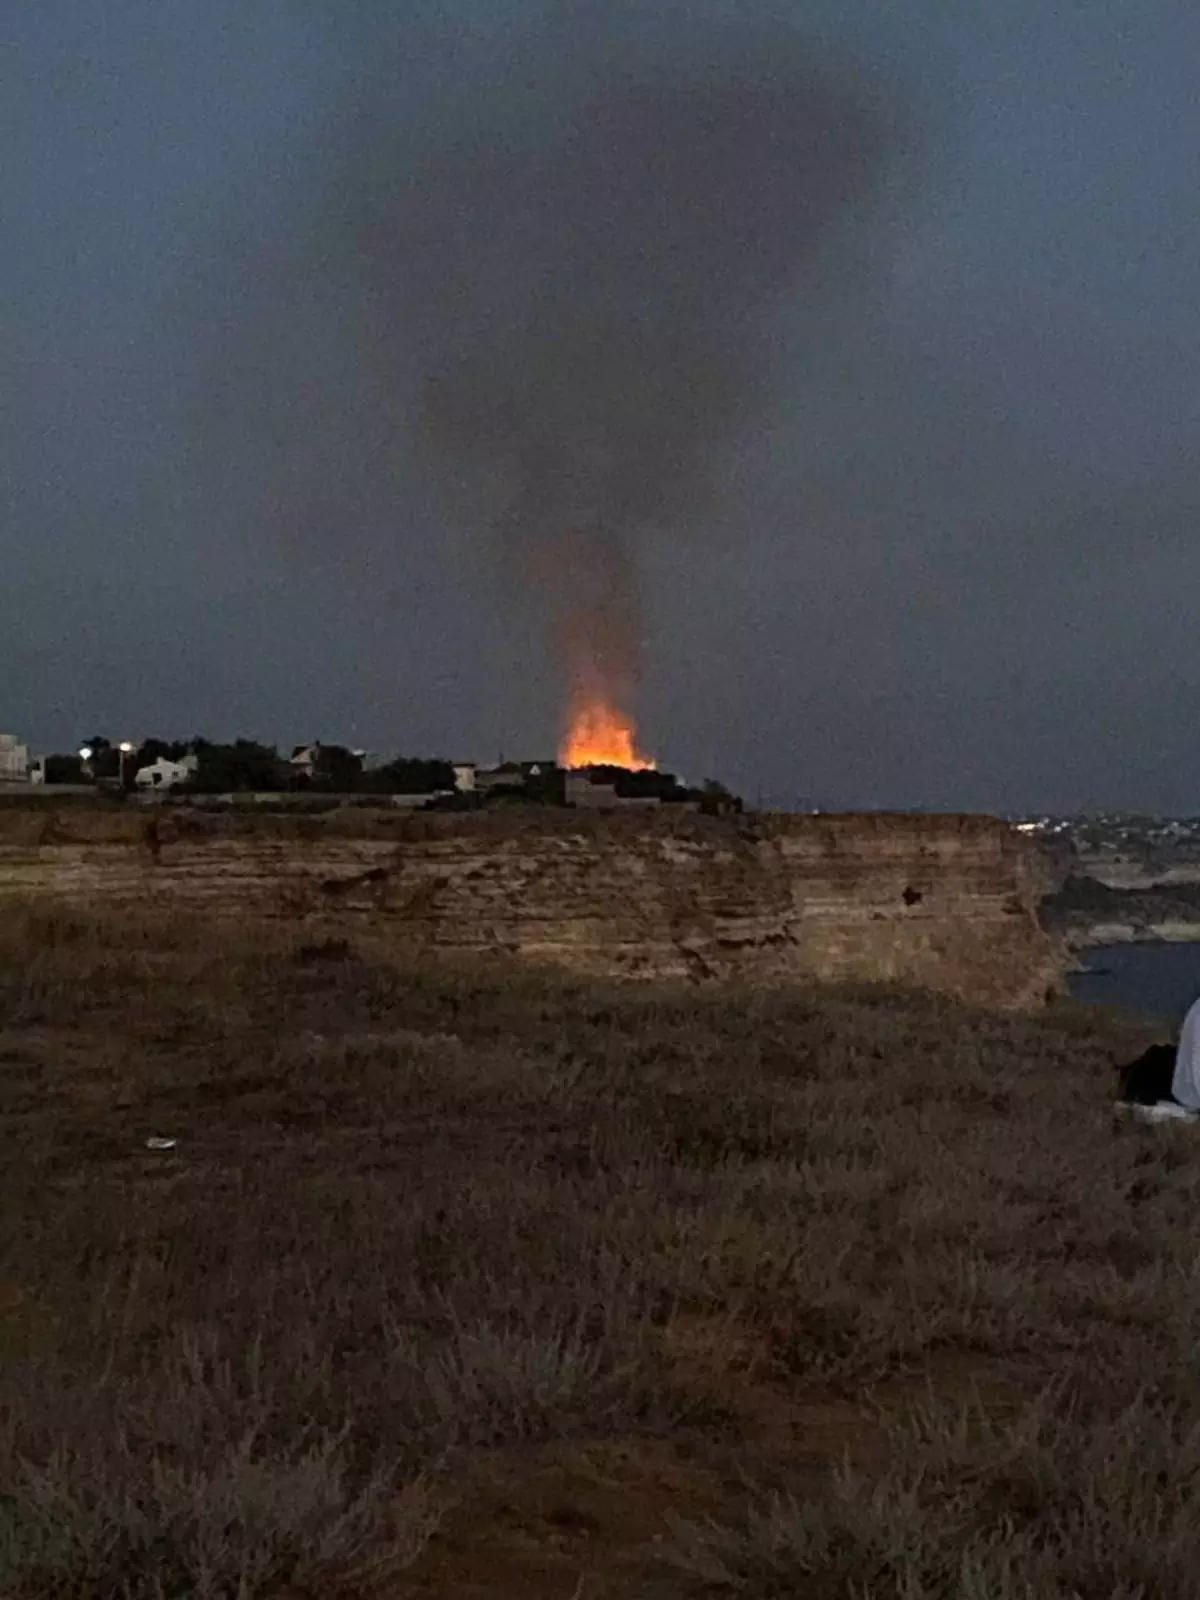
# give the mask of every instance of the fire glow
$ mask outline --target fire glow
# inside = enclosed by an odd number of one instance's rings
[[[595,766],[613,766],[634,770],[655,770],[655,762],[639,753],[636,744],[636,726],[634,720],[601,695],[594,695],[573,704],[559,755],[561,765],[569,770]]]

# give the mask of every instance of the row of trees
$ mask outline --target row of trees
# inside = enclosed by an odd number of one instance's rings
[[[80,745],[87,755],[55,755],[45,758],[46,783],[94,782],[133,789],[138,771],[161,759],[177,762],[194,755],[196,769],[186,786],[198,793],[225,793],[235,791],[280,792],[302,788],[331,792],[388,793],[428,793],[455,788],[453,764],[443,760],[399,757],[384,765],[365,770],[362,754],[338,745],[317,745],[311,768],[299,768],[281,756],[276,747],[243,738],[226,744],[198,737],[184,742],[151,738],[126,751],[101,735]]]

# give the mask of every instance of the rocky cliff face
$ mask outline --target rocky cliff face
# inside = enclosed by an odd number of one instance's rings
[[[1035,918],[1043,867],[1034,847],[999,821],[977,816],[841,815],[712,819],[664,812],[623,815],[546,811],[462,815],[346,811],[320,817],[208,814],[180,807],[153,811],[0,811],[0,894],[187,908],[226,915],[284,918],[315,928],[363,927],[418,951],[468,952],[552,965],[579,973],[768,982],[825,979],[900,981],[1003,1007],[1037,1005],[1061,979],[1061,953]]]

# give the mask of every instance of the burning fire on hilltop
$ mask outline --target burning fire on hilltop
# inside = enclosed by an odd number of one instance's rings
[[[655,762],[639,753],[636,744],[636,726],[632,718],[621,711],[603,694],[595,693],[573,698],[567,729],[560,747],[559,759],[562,766],[571,769],[608,765],[634,770],[655,770]]]
[[[415,110],[393,121],[406,96],[380,96],[380,118],[355,111],[328,234],[362,303],[364,383],[332,386],[352,399],[344,417],[332,411],[331,442],[361,437],[363,483],[393,492],[379,446],[400,419],[413,421],[417,480],[444,492],[447,523],[486,529],[499,539],[505,577],[536,604],[537,620],[568,692],[559,760],[565,768],[608,767],[665,777],[637,747],[636,725],[624,708],[636,703],[648,630],[641,606],[643,545],[705,523],[717,495],[716,468],[773,392],[779,311],[832,278],[830,248],[850,248],[851,278],[859,276],[859,229],[887,172],[893,116],[881,83],[770,17],[775,8],[750,0],[746,19],[642,27],[638,5],[588,0],[580,6],[532,7],[538,20],[499,51],[467,49],[447,30],[444,92],[416,95]],[[525,671],[529,618],[505,618],[516,670]],[[324,360],[324,325],[315,329],[314,362]],[[324,437],[311,455],[318,471],[328,458]]]
[[[567,682],[565,725],[559,751],[560,766],[570,769],[606,766],[636,771],[654,771],[656,763],[638,751],[635,720],[623,707],[630,703],[641,675],[642,645],[636,576],[629,549],[621,537],[606,525],[584,520],[559,529],[556,539],[531,553],[541,592],[552,600],[557,613],[552,636]]]

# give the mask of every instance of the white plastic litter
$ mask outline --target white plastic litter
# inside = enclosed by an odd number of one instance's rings
[[[1146,1122],[1156,1122],[1172,1120],[1182,1120],[1191,1122],[1200,1121],[1200,1113],[1173,1102],[1161,1102],[1151,1105],[1143,1105],[1118,1102],[1120,1109]]]
[[[150,1136],[145,1141],[145,1149],[159,1151],[166,1151],[176,1148],[178,1141],[173,1137]]]

